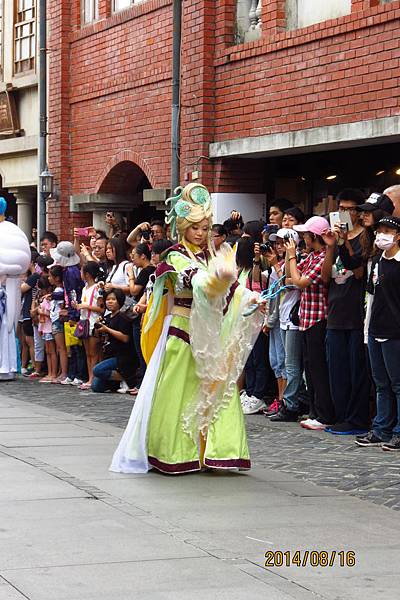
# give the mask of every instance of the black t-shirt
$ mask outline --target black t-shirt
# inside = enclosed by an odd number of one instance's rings
[[[374,284],[374,296],[369,327],[369,334],[376,338],[383,339],[400,339],[400,249],[395,258],[389,259],[383,257],[377,262],[373,268],[371,276]]]
[[[23,298],[22,317],[24,321],[30,319],[30,313],[32,302],[34,295],[34,289],[36,292],[36,287],[37,283],[40,278],[40,274],[34,273],[28,277],[25,283],[30,286],[29,290],[23,294]]]
[[[352,257],[344,246],[340,247],[334,267],[335,275],[331,280],[328,293],[328,314],[327,329],[352,330],[362,330],[364,319],[364,307],[365,289],[366,281],[365,277],[357,280],[351,271],[363,265],[362,252],[362,247],[360,241],[360,235],[350,241],[354,255]]]
[[[104,353],[106,358],[120,357],[129,355],[130,357],[135,353],[133,341],[133,335],[132,322],[130,321],[119,312],[115,315],[106,317],[105,321],[108,327],[129,336],[129,342],[127,343],[122,342],[110,334],[107,335],[106,342],[104,346]]]
[[[150,277],[155,270],[155,266],[149,265],[141,270],[139,274],[135,279],[135,285],[139,285],[143,287],[140,293],[134,296],[133,297],[137,303],[138,302],[139,302],[141,298],[146,287]]]

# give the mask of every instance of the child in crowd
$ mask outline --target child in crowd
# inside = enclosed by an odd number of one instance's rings
[[[104,310],[102,295],[96,280],[100,272],[99,264],[93,262],[89,262],[81,268],[81,275],[85,285],[82,294],[82,300],[80,304],[76,304],[75,308],[80,311],[80,320],[89,320],[89,336],[82,341],[85,349],[88,373],[88,382],[80,384],[80,389],[90,389],[93,382],[93,369],[100,359],[100,351],[99,338],[95,336],[95,331],[94,326],[99,316],[103,314]]]
[[[63,282],[63,268],[57,264],[49,269],[49,280],[50,284],[53,288],[53,292],[51,296],[50,309],[50,317],[52,325],[52,335],[54,336],[58,361],[59,359],[61,373],[52,383],[65,383],[68,373],[68,359],[64,335],[64,323],[62,319],[66,317],[66,313]]]
[[[40,383],[53,383],[57,378],[57,369],[58,365],[55,341],[52,332],[52,323],[50,318],[51,304],[51,297],[52,289],[48,277],[42,276],[38,283],[38,287],[40,291],[38,311],[39,321],[38,326],[38,330],[45,344],[48,372],[46,376],[40,379]]]

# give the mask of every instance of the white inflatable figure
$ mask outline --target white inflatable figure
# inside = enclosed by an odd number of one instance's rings
[[[7,206],[6,200],[0,196],[0,380],[9,380],[15,378],[17,371],[17,348],[15,331],[20,316],[21,304],[21,277],[28,269],[31,259],[31,254],[28,239],[21,229],[14,224],[5,220],[5,213]]]

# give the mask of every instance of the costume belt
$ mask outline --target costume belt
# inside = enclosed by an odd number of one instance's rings
[[[171,314],[175,316],[179,316],[183,317],[190,318],[191,310],[190,308],[182,306],[173,306],[172,311],[171,309]]]

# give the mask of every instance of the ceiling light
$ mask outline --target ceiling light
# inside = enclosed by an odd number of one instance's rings
[[[337,178],[337,175],[330,175],[326,177],[326,180],[333,180]]]
[[[301,176],[301,180],[304,181],[306,181],[306,178],[303,176]]]
[[[378,171],[375,175],[378,176],[379,176],[385,173],[385,171],[383,170]]]
[[[399,175],[400,175],[400,169],[399,167],[396,171],[396,174]]]

